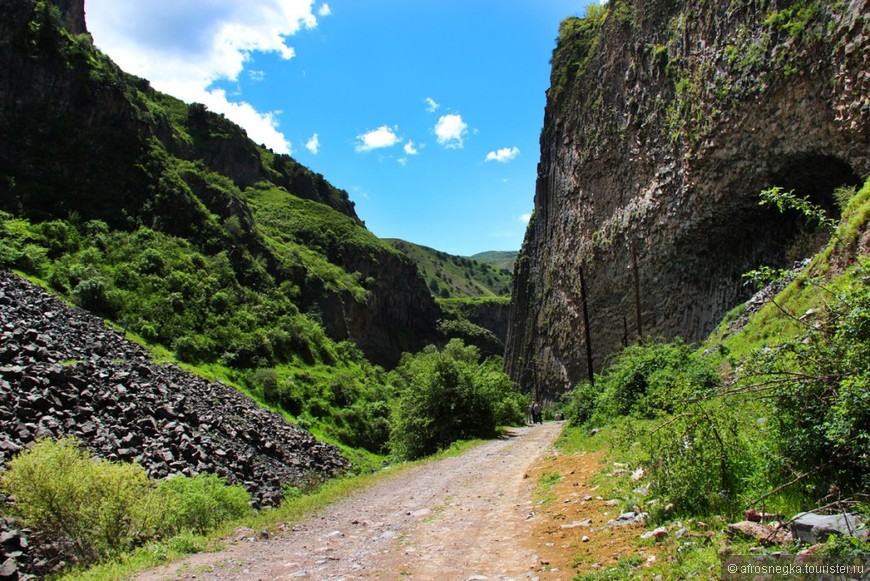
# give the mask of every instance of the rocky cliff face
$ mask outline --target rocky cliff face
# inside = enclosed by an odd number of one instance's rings
[[[505,365],[514,379],[550,398],[588,376],[585,339],[579,271],[584,272],[594,369],[638,334],[698,340],[712,329],[726,311],[752,294],[740,275],[760,264],[784,265],[809,253],[813,238],[797,218],[758,207],[758,193],[777,185],[833,209],[832,192],[842,185],[857,184],[870,173],[870,4],[865,0],[835,3],[824,0],[703,2],[699,0],[613,0],[608,7],[593,11],[588,18],[563,21],[556,50],[542,136],[534,214],[517,266]]]

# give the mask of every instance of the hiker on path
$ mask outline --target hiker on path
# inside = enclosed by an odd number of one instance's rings
[[[542,424],[542,406],[538,400],[535,400],[532,406],[532,422],[535,423]]]

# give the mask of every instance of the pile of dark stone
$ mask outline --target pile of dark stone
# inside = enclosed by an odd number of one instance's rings
[[[154,363],[145,349],[124,339],[123,335],[105,326],[102,320],[81,309],[71,307],[41,289],[8,272],[0,271],[0,465],[33,442],[44,438],[75,437],[96,456],[115,461],[136,461],[155,479],[180,474],[215,473],[250,490],[256,506],[276,505],[282,498],[284,484],[297,486],[328,478],[350,467],[336,447],[316,441],[310,434],[287,422],[278,414],[262,408],[236,389],[200,378],[171,365]],[[6,559],[6,544],[1,544],[0,573]],[[16,547],[17,558],[20,563],[24,550]]]

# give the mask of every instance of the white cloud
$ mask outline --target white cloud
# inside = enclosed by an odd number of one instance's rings
[[[318,15],[322,17],[328,16],[332,14],[329,5],[325,2],[318,10]]]
[[[248,70],[249,77],[251,81],[258,82],[264,80],[266,75],[265,71],[259,70]]]
[[[424,101],[427,105],[426,110],[428,112],[435,112],[440,106],[435,100],[430,97],[424,98]]]
[[[216,80],[236,81],[254,52],[276,53],[283,59],[293,58],[295,52],[286,39],[301,30],[316,27],[317,20],[312,12],[312,0],[256,0],[245,2],[234,0],[188,0],[184,2],[142,2],[138,0],[88,0],[87,9],[88,25],[97,45],[125,70],[150,80],[154,87],[189,102],[202,102],[215,112],[222,113],[245,128],[251,138],[281,153],[290,152],[290,144],[278,129],[277,112],[258,112],[249,103],[228,101],[226,92],[210,88]]]
[[[361,152],[370,151],[374,149],[385,148],[391,147],[402,141],[395,132],[394,128],[384,125],[376,129],[357,136],[359,142],[356,147],[356,151]]]
[[[416,155],[419,153],[417,148],[412,140],[408,140],[404,146],[404,152],[408,155]]]
[[[527,213],[520,215],[518,218],[519,221],[524,223],[527,224],[530,222],[531,218],[531,213]]]
[[[496,161],[502,163],[506,163],[516,158],[520,152],[517,147],[513,147],[509,148],[502,148],[496,151],[490,152],[486,155],[485,162]]]
[[[464,144],[463,139],[468,130],[468,126],[463,120],[460,114],[448,114],[440,117],[434,128],[438,143],[447,148],[456,149],[462,148]]]
[[[305,146],[307,150],[309,150],[312,154],[317,155],[319,151],[320,144],[318,134],[314,133],[311,138],[307,141]]]

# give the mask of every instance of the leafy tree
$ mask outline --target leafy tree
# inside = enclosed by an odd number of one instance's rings
[[[392,416],[391,450],[397,457],[405,459],[417,458],[433,453],[457,440],[493,436],[500,418],[507,414],[497,408],[511,395],[512,386],[509,380],[496,377],[497,371],[487,367],[484,372],[479,362],[479,352],[475,347],[467,346],[459,339],[453,339],[441,351],[432,345],[413,356],[406,354],[392,376],[400,392]]]

